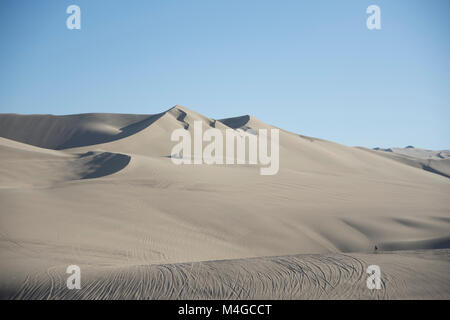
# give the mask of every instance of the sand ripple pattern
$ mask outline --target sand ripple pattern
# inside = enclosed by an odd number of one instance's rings
[[[395,264],[395,255],[385,255],[393,261],[387,271],[382,272],[382,288],[378,290],[368,290],[366,284],[368,262],[359,257],[345,254],[331,254],[327,255],[304,255],[242,259],[173,264],[129,266],[119,268],[82,266],[82,290],[67,290],[66,285],[67,276],[64,266],[49,268],[46,273],[28,277],[13,299],[384,299],[408,297],[408,290],[413,290],[418,284],[408,285],[407,279],[404,275],[411,274],[411,266]],[[443,250],[438,253],[445,261],[441,273],[432,269],[431,278],[423,279],[432,290],[426,294],[434,298],[448,298],[450,284],[445,275],[449,265],[449,250]]]

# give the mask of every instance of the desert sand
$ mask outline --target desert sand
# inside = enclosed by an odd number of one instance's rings
[[[448,159],[419,157],[413,154],[392,153],[352,147],[280,130],[280,168],[277,175],[261,176],[257,165],[174,165],[170,158],[174,142],[170,141],[171,132],[179,127],[191,131],[195,120],[202,120],[204,128],[257,130],[275,128],[251,116],[214,120],[182,106],[155,115],[89,114],[63,116],[0,114],[0,296],[4,299],[95,299],[200,299],[224,298],[317,299],[450,299],[450,293],[450,184]],[[369,291],[366,286],[366,268],[372,263],[381,266],[383,288]],[[82,271],[82,290],[66,289],[66,266],[79,265]]]
[[[450,150],[442,150],[436,151],[417,148],[410,146],[405,148],[395,148],[381,149],[377,148],[376,153],[381,155],[401,162],[411,166],[419,168],[450,178]]]

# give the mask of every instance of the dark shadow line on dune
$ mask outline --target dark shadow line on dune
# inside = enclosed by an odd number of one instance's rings
[[[179,108],[173,108],[169,110],[175,110],[175,112],[178,112],[178,115],[176,115],[176,120],[183,123],[184,128],[186,131],[189,127],[189,122],[188,124],[185,120],[187,115],[187,113]]]
[[[447,178],[450,178],[450,176],[431,167],[427,165],[422,164],[422,169],[429,172],[443,176]]]
[[[241,116],[230,118],[216,120],[233,129],[235,129],[240,128],[246,125],[250,120],[250,116],[248,115],[243,115],[245,116]]]
[[[450,248],[450,236],[444,236],[446,237],[433,238],[429,239],[408,241],[408,240],[395,241],[380,243],[381,251],[400,251],[423,250],[448,249]]]

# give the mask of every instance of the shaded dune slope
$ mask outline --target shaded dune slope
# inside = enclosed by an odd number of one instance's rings
[[[0,160],[0,185],[7,185],[16,187],[21,186],[41,186],[73,180],[99,178],[118,172],[124,168],[129,164],[131,157],[125,154],[96,151],[98,152],[89,152],[82,154],[70,154],[52,150],[45,149],[24,144],[3,138],[0,138],[0,153],[2,157]]]
[[[150,125],[164,114],[148,115],[116,114],[85,114],[61,116],[45,115],[30,115],[2,114],[0,117],[0,136],[9,139],[48,149],[65,149],[104,143],[123,138],[134,134],[142,130]]]
[[[110,175],[115,173],[123,169],[130,163],[131,157],[127,155],[107,152],[89,152],[81,155],[80,156],[81,159],[86,159],[84,164],[86,169],[83,172],[81,179],[91,179],[98,178]]]

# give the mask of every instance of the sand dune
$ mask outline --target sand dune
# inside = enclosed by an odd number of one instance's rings
[[[184,263],[235,259],[224,272],[231,276],[249,264],[249,274],[267,273],[259,285],[264,287],[272,280],[280,291],[252,288],[250,297],[317,297],[314,289],[303,291],[290,287],[286,293],[281,288],[293,279],[282,275],[275,281],[269,271],[278,272],[273,259],[247,260],[251,258],[305,254],[320,254],[321,271],[335,266],[326,264],[330,253],[352,253],[351,257],[372,262],[386,256],[386,268],[405,267],[411,262],[400,253],[375,254],[375,245],[379,251],[422,249],[432,251],[449,248],[450,226],[450,178],[365,149],[353,148],[280,130],[280,171],[274,176],[261,176],[256,165],[174,165],[170,158],[174,142],[170,141],[171,132],[180,127],[192,132],[194,121],[201,120],[203,128],[256,130],[275,128],[251,116],[214,120],[181,106],[177,106],[155,115],[92,114],[64,116],[34,115],[0,115],[0,200],[2,204],[0,219],[0,291],[3,297],[30,298],[53,298],[70,296],[49,285],[47,279],[64,278],[63,265],[78,264],[87,269],[89,290],[78,293],[83,298],[132,297],[176,298],[166,292],[144,294],[154,281],[163,281],[159,285],[178,290],[183,283]],[[432,290],[390,289],[386,297],[449,297],[447,277]],[[437,271],[428,278],[421,273],[414,289],[428,280],[434,284],[443,267],[448,269],[448,251],[443,250],[436,261],[424,263],[420,272],[430,265]],[[219,276],[221,262],[211,262],[211,268],[219,270],[205,275],[204,290],[212,286],[226,286],[226,279],[217,285],[207,279]],[[368,293],[337,291],[325,297],[373,297]],[[174,267],[179,274],[172,279],[157,277],[157,270]],[[286,259],[291,261],[310,269],[315,262],[307,257]],[[209,297],[234,297],[228,289]],[[143,285],[137,294],[134,289],[139,280]],[[334,279],[341,269],[337,268],[330,277]],[[345,283],[359,280],[349,276]],[[184,297],[195,297],[197,293],[190,292]],[[136,272],[142,268],[148,268],[147,272]],[[124,284],[116,279],[126,279]]]
[[[439,151],[426,150],[409,147],[410,148],[399,148],[379,149],[374,151],[366,149],[367,150],[388,158],[401,162],[408,165],[450,178],[450,151],[447,150]]]
[[[406,156],[419,159],[428,159],[433,160],[450,159],[450,150],[437,150],[439,151],[416,148],[412,146],[408,146],[404,148],[389,148],[385,149],[379,148],[372,149],[379,152],[388,152],[393,154]]]
[[[107,152],[89,152],[82,154],[70,154],[32,146],[20,143],[10,140],[4,138],[0,138],[0,150],[2,154],[2,158],[0,170],[0,181],[1,187],[38,186],[45,186],[49,187],[55,183],[81,179],[97,178],[112,174],[124,168],[130,162],[130,157],[126,155]]]
[[[0,117],[0,136],[6,138],[29,144],[35,146],[52,149],[64,149],[102,143],[120,139],[134,134],[148,126],[159,118],[162,114],[150,115],[112,114],[86,114],[62,116],[44,115],[32,115],[2,114]]]
[[[395,253],[371,255],[365,254],[341,254],[301,255],[277,257],[265,257],[248,259],[153,265],[140,265],[117,268],[112,267],[94,268],[90,266],[83,266],[85,283],[81,290],[66,290],[65,266],[55,266],[43,273],[30,276],[14,294],[14,299],[392,299],[416,299],[426,297],[430,299],[447,299],[450,280],[447,276],[449,254],[448,250],[410,251]],[[383,279],[380,290],[368,290],[366,268],[374,263],[381,266]]]

